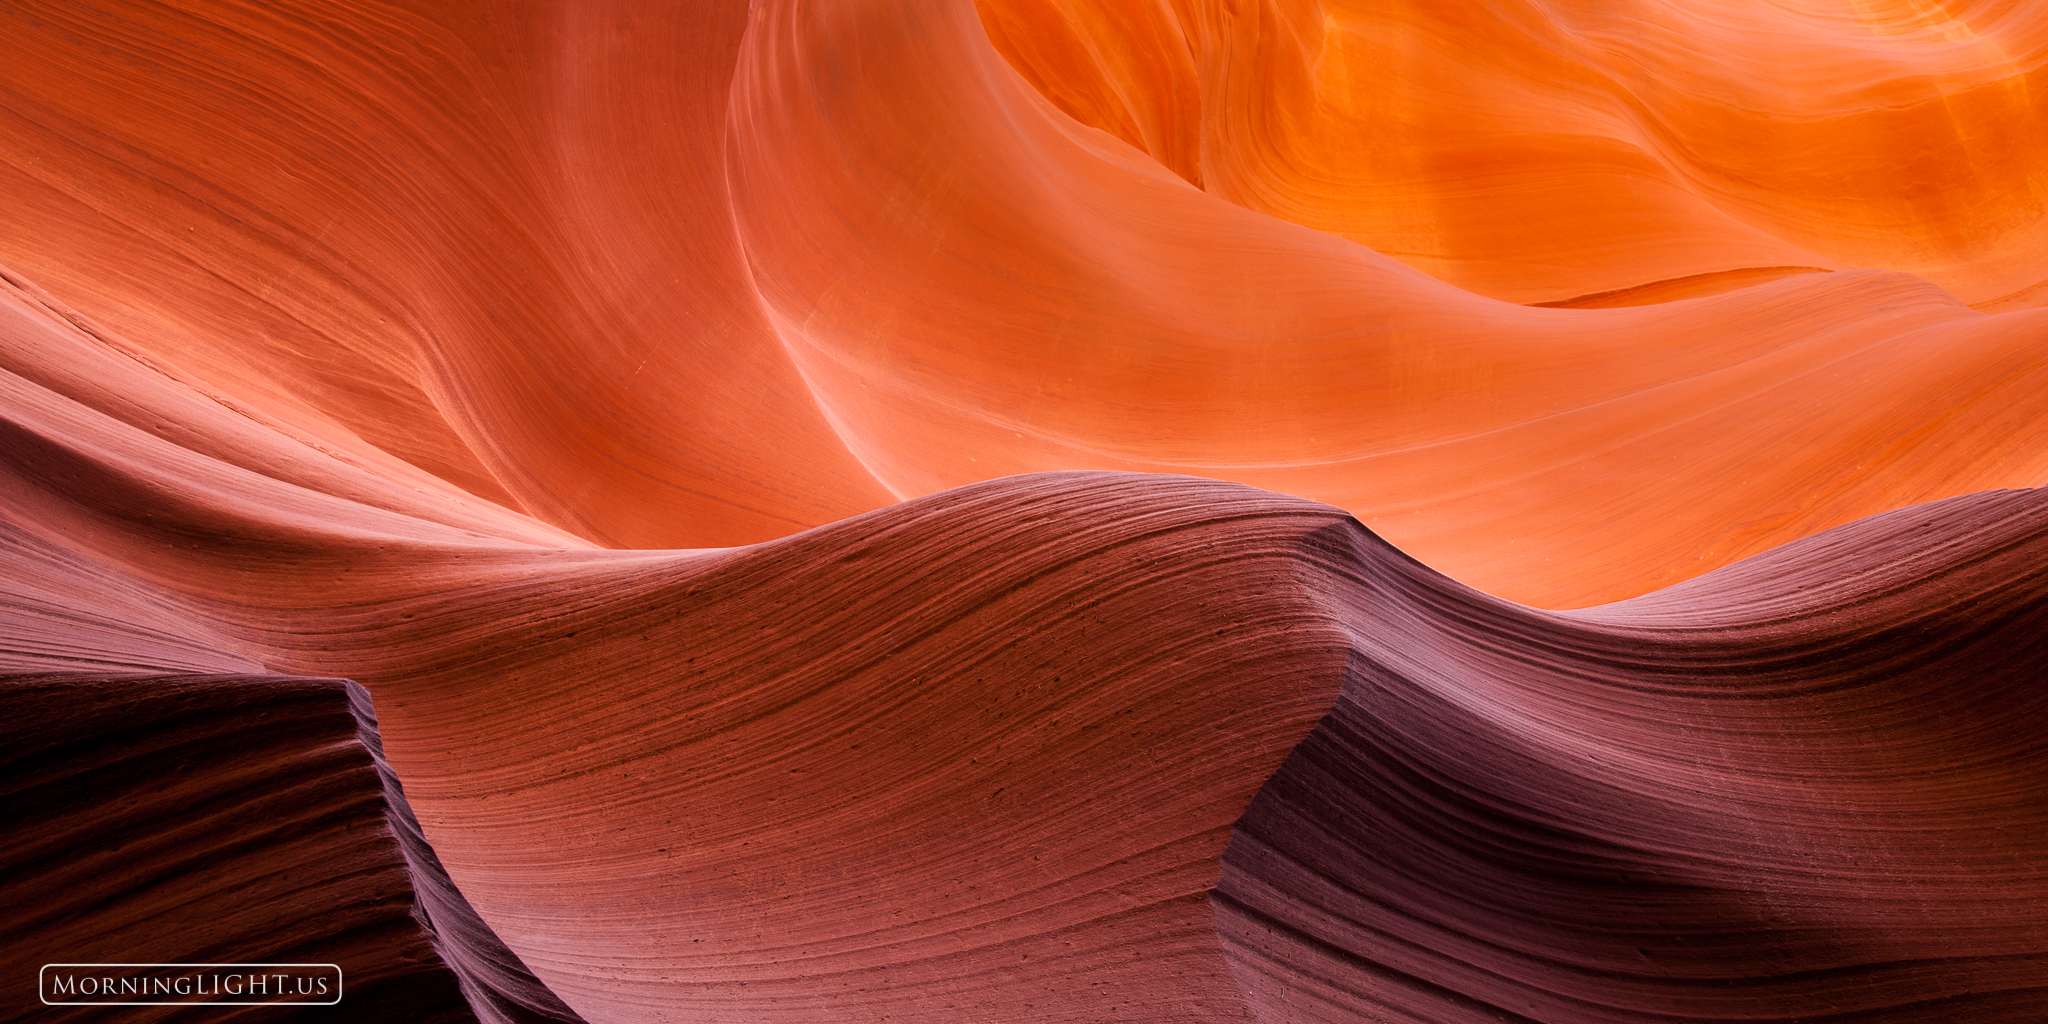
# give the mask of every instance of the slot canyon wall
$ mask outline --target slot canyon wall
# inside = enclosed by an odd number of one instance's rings
[[[2048,281],[2048,8],[2009,0],[780,0],[477,2],[21,0],[0,19],[0,707],[5,710],[0,1020],[977,1021],[2039,1021],[2048,1011]],[[35,990],[45,963],[333,961],[351,985],[332,1007],[47,1007]]]

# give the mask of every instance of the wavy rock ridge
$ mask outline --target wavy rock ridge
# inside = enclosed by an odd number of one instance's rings
[[[1590,1021],[1811,1019],[1869,1021],[2028,1020],[2048,1002],[2043,836],[2048,834],[2048,745],[2028,723],[2048,699],[2039,684],[2048,616],[2048,503],[2038,491],[1971,496],[1862,521],[1657,594],[1580,614],[1546,614],[1486,599],[1345,537],[1343,617],[1354,625],[1352,658],[1335,708],[1265,786],[1236,827],[1217,894],[1219,928],[1263,1020]]]
[[[1582,613],[1540,613],[1486,597],[1422,568],[1331,509],[1198,479],[1110,476],[999,480],[744,551],[560,561],[546,551],[466,571],[466,593],[418,581],[443,554],[368,565],[365,590],[407,587],[325,619],[320,633],[238,615],[266,658],[342,665],[385,695],[385,742],[448,872],[523,961],[586,1020],[632,1020],[678,1012],[721,1019],[920,1018],[1287,1019],[1394,1006],[1418,1019],[1456,1019],[1493,1006],[1539,1021],[1841,1010],[1838,976],[1856,975],[1864,1014],[1911,1019],[1931,1000],[1977,1019],[2020,1019],[2039,998],[2041,853],[2042,749],[2033,733],[2048,514],[2038,492],[1977,496],[1874,519],[1643,599]],[[1918,708],[1936,698],[1952,713],[1930,728]]]
[[[2036,731],[2048,631],[2048,324],[2038,89],[2048,22],[2018,3],[1462,4],[1055,0],[714,4],[96,3],[8,4],[0,153],[0,685],[13,731],[5,911],[8,960],[349,957],[348,1018],[636,1021],[2037,1020],[2048,1001],[2048,763]],[[289,886],[254,917],[204,909]]]

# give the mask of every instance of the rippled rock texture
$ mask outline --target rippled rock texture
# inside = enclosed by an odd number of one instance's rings
[[[367,965],[344,1019],[852,1021],[2038,1020],[2048,1003],[2048,708],[2048,134],[2048,18],[2029,4],[1978,2],[1259,3],[1109,0],[152,4],[9,3],[0,106],[0,672],[12,736],[6,917],[9,963],[150,957],[173,933],[238,957],[345,948]],[[205,860],[209,894],[298,885],[257,918],[205,913],[153,880]],[[248,790],[306,798],[230,821],[212,809]]]

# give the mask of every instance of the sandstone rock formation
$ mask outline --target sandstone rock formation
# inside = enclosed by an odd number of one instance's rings
[[[577,1021],[477,920],[423,841],[397,781],[384,766],[366,692],[340,680],[274,676],[65,672],[17,675],[0,683],[6,709],[0,783],[11,832],[1,873],[9,919],[0,950],[13,984],[35,984],[41,963],[186,964],[318,963],[340,968],[332,1003],[270,1007],[214,994],[229,1005],[181,1006],[175,991],[144,1005],[45,1009],[29,990],[9,992],[5,1019],[142,1020],[312,1020],[342,1014],[367,1021]]]
[[[0,121],[0,686],[15,736],[6,893],[9,964],[180,954],[146,913],[194,913],[209,957],[348,948],[376,986],[337,1018],[638,1021],[2036,1020],[2048,998],[2048,754],[2037,735],[2048,630],[2048,145],[2039,114],[2048,20],[2021,4],[1116,0],[402,3],[8,4]],[[229,841],[209,893],[299,880],[273,916],[217,919],[150,880]],[[250,786],[308,799],[205,829],[176,819]],[[147,821],[48,795],[65,785],[148,802]],[[258,706],[273,714],[252,736],[219,724]],[[157,785],[167,756],[204,770]]]

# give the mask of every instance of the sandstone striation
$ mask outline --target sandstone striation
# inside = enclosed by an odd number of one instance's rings
[[[12,983],[33,985],[40,965],[53,962],[133,964],[317,963],[339,967],[334,1005],[181,1007],[175,994],[154,999],[159,1005],[45,1009],[27,990],[9,993],[5,1019],[190,1020],[270,1021],[330,1019],[516,1022],[578,1019],[544,990],[463,903],[419,835],[399,786],[382,763],[367,693],[342,680],[250,675],[95,673],[78,671],[17,675],[0,680],[7,716],[0,788],[12,832],[0,871],[7,907],[0,950]],[[494,975],[478,971],[474,962],[495,957],[502,966]]]
[[[2048,1003],[2048,755],[2038,734],[2048,621],[2048,142],[2040,118],[2048,19],[2008,2],[970,0],[711,3],[21,0],[0,19],[0,693],[9,833],[0,922],[12,978],[47,960],[345,960],[351,995],[329,1020],[644,1021],[2035,1021]]]

